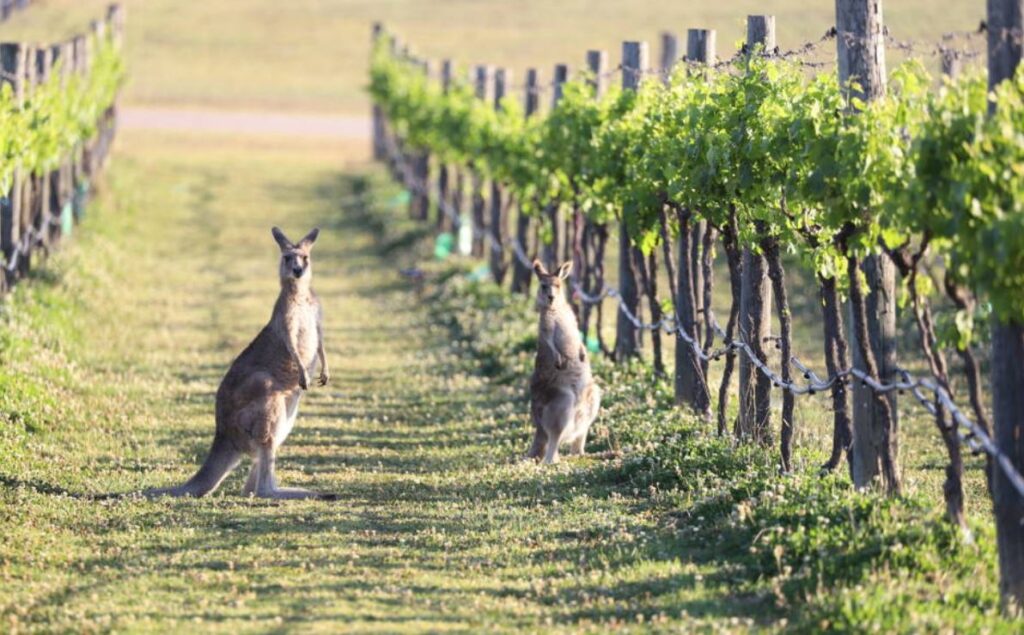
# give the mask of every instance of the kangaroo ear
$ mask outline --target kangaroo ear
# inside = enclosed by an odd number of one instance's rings
[[[548,273],[546,269],[539,259],[535,259],[533,262],[533,269],[537,276],[540,277],[548,275]]]
[[[319,232],[319,228],[315,228],[307,234],[298,244],[297,246],[301,248],[308,248],[312,246],[318,238]]]
[[[272,227],[272,235],[282,251],[293,247],[292,243],[285,235],[281,229],[277,227]]]
[[[567,261],[560,266],[558,270],[558,277],[563,280],[567,279],[571,272],[573,265],[572,261]]]

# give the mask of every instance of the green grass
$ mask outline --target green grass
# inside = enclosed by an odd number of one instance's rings
[[[965,544],[940,521],[939,488],[915,489],[900,502],[851,492],[844,478],[818,480],[819,446],[799,443],[797,476],[780,480],[770,451],[732,446],[705,433],[707,427],[667,408],[669,389],[640,364],[626,369],[598,363],[608,398],[591,447],[598,455],[548,468],[516,461],[530,439],[524,379],[534,336],[529,303],[463,277],[467,263],[429,265],[431,281],[419,299],[397,272],[401,264],[422,263],[431,245],[389,202],[395,191],[354,166],[339,176],[345,146],[126,134],[101,195],[75,239],[4,303],[0,330],[0,508],[1,623],[5,631],[454,631],[640,631],[789,629],[1014,630],[998,618],[994,542],[988,514],[972,511],[977,544]],[[226,366],[267,318],[276,288],[276,249],[267,230],[276,223],[295,233],[318,223],[324,230],[315,252],[316,287],[324,300],[332,385],[309,393],[279,463],[283,483],[340,493],[340,502],[269,502],[241,497],[242,469],[215,496],[202,500],[92,500],[84,494],[132,491],[186,479],[205,453],[212,430],[212,394]],[[340,203],[365,190],[376,203],[368,208]]]
[[[582,67],[586,49],[601,48],[609,51],[613,65],[618,61],[623,39],[646,39],[651,45],[652,63],[657,61],[660,31],[668,28],[684,38],[687,27],[717,28],[719,55],[726,58],[744,36],[746,14],[772,12],[777,16],[778,44],[785,49],[819,37],[834,24],[834,2],[732,0],[714,3],[616,2],[610,0],[522,1],[310,0],[223,0],[195,2],[172,0],[126,0],[129,22],[128,48],[134,74],[126,95],[129,103],[157,105],[197,105],[224,108],[367,112],[369,103],[362,90],[366,83],[371,21],[382,20],[418,53],[437,59],[449,57],[464,65],[485,63],[509,66],[522,79],[527,67],[536,66],[546,78],[556,62]],[[984,2],[902,0],[885,4],[885,19],[895,37],[937,43],[943,32],[975,29],[985,14]],[[0,29],[5,38],[53,39],[55,33],[70,34],[101,13],[109,0],[38,0],[31,10],[19,13]],[[834,42],[822,47],[827,56],[834,56]]]
[[[431,250],[424,229],[404,222],[380,173],[358,163],[366,144],[125,132],[85,225],[0,307],[0,631],[519,631],[706,631],[789,630],[1013,632],[1018,627],[997,617],[997,574],[990,504],[977,458],[969,460],[966,498],[975,544],[966,543],[941,522],[943,451],[931,421],[901,399],[902,459],[906,497],[892,502],[851,491],[845,477],[820,479],[815,471],[830,440],[827,396],[798,400],[796,476],[779,478],[772,450],[732,446],[668,405],[671,389],[642,366],[596,365],[607,399],[591,445],[596,456],[548,468],[517,462],[530,440],[524,389],[535,339],[529,303],[462,276],[474,263],[424,264]],[[655,37],[660,28],[719,27],[720,51],[740,36],[743,14],[766,10],[762,3],[732,2],[702,8],[652,3],[340,2],[181,2],[134,0],[129,3],[131,78],[127,103],[362,112],[369,20],[382,17],[428,55],[546,67],[600,45],[616,52],[621,37]],[[275,223],[296,234],[318,223],[324,230],[315,252],[316,286],[325,304],[332,385],[310,392],[278,465],[283,483],[340,493],[341,501],[272,503],[241,497],[242,469],[208,500],[91,500],[88,495],[180,483],[204,457],[213,429],[213,391],[230,362],[266,321],[276,292],[276,249],[268,230]],[[894,34],[926,38],[975,25],[984,7],[907,0],[886,8]],[[41,0],[2,28],[5,37],[52,39],[100,12],[102,1]],[[790,0],[775,5],[782,46],[822,33],[831,23],[831,3],[812,8]],[[817,360],[819,322],[810,285],[791,284],[801,355]],[[419,298],[397,271],[410,264],[424,265],[431,279]],[[366,190],[374,205],[354,206],[351,194]]]

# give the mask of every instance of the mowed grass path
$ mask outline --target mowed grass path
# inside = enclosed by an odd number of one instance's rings
[[[122,138],[103,194],[77,237],[17,293],[0,328],[0,389],[9,420],[0,422],[0,631],[259,631],[534,630],[545,628],[603,631],[612,623],[647,629],[715,624],[741,630],[755,612],[761,625],[776,615],[769,602],[730,598],[729,575],[684,553],[656,492],[627,490],[602,474],[596,458],[546,468],[516,461],[529,440],[522,386],[501,387],[487,383],[453,350],[443,329],[434,326],[350,196],[360,178],[341,176],[346,158],[364,150],[324,144],[251,139],[169,137],[133,132]],[[223,371],[268,318],[277,290],[277,250],[268,230],[276,223],[295,236],[317,224],[324,230],[314,252],[315,287],[324,301],[331,385],[309,391],[278,464],[282,483],[339,493],[338,502],[272,502],[241,497],[246,463],[209,499],[92,500],[80,494],[129,491],[181,482],[204,457],[213,430],[213,395]]]

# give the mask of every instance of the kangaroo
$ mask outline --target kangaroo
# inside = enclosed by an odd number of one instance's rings
[[[543,455],[545,463],[557,463],[559,456],[559,446],[564,442],[570,444],[570,453],[582,456],[589,428],[599,413],[601,390],[593,380],[586,349],[581,338],[576,318],[564,294],[562,283],[570,275],[572,262],[563,263],[554,276],[536,259],[532,265],[540,283],[535,306],[539,314],[539,338],[534,371],[530,383],[531,418],[535,428],[534,439],[526,457],[530,459],[538,459]]]
[[[201,497],[213,492],[246,454],[255,459],[242,493],[277,499],[335,498],[329,494],[322,494],[302,489],[279,487],[275,477],[275,456],[294,425],[302,392],[308,389],[312,372],[318,359],[320,364],[319,385],[324,386],[330,381],[322,334],[322,307],[311,286],[312,268],[310,251],[320,232],[316,228],[297,243],[293,243],[275,226],[271,231],[281,251],[279,272],[281,289],[269,322],[243,352],[235,359],[221,383],[216,394],[216,429],[210,452],[198,472],[184,484],[176,487],[147,490],[144,494],[150,497],[164,495]]]

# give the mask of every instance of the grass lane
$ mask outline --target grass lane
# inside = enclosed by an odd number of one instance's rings
[[[107,189],[80,234],[5,306],[0,366],[3,395],[0,549],[0,622],[5,630],[189,630],[268,630],[284,622],[310,630],[335,630],[340,622],[356,630],[450,630],[557,626],[600,630],[612,623],[669,619],[714,620],[751,613],[743,603],[731,603],[728,579],[715,576],[716,566],[688,561],[647,493],[594,477],[593,460],[546,469],[516,462],[528,436],[521,386],[488,384],[450,347],[447,330],[432,325],[363,216],[338,207],[355,182],[338,174],[346,147],[217,138],[176,138],[132,132],[124,137]],[[315,286],[323,298],[332,384],[305,397],[299,421],[280,458],[282,483],[339,492],[340,502],[268,502],[240,497],[245,472],[241,468],[209,500],[93,501],[74,495],[171,484],[189,476],[207,450],[212,430],[212,397],[223,370],[268,317],[276,291],[276,249],[268,230],[275,223],[296,234],[318,223],[324,230],[314,255]]]

